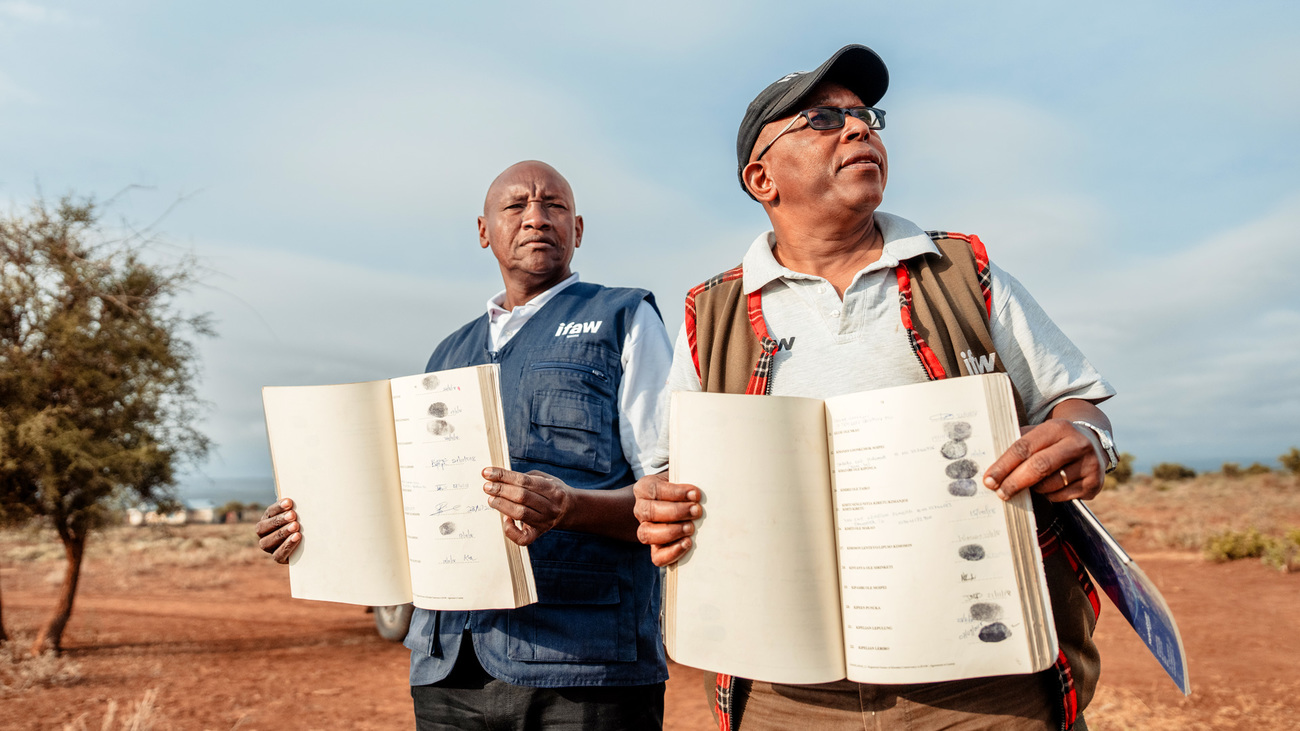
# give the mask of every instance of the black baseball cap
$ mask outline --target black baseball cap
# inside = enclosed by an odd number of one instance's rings
[[[882,59],[870,48],[855,43],[840,49],[814,71],[791,73],[772,83],[757,95],[749,105],[740,126],[737,139],[738,179],[747,164],[760,131],[767,124],[797,111],[800,101],[822,80],[831,80],[844,86],[857,95],[865,105],[874,106],[884,95],[888,87],[888,71]],[[741,179],[742,189],[752,196]]]

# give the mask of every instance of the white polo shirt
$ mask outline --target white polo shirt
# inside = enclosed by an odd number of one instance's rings
[[[926,375],[912,348],[901,318],[895,267],[910,258],[940,251],[924,231],[906,219],[877,211],[874,216],[885,240],[880,258],[856,274],[841,299],[831,284],[822,277],[792,271],[779,263],[772,252],[776,237],[771,230],[757,237],[744,256],[744,293],[762,289],[762,309],[770,336],[779,341],[770,381],[772,394],[818,398],[926,381]],[[995,352],[1024,401],[1031,425],[1043,422],[1058,402],[1074,397],[1100,403],[1116,393],[1017,281],[991,263],[993,309],[990,326]],[[683,324],[676,341],[667,391],[701,391]],[[650,472],[662,470],[668,459],[667,424],[665,420]]]

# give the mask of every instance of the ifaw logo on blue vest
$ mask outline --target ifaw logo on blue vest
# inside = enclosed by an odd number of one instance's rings
[[[561,337],[574,338],[584,333],[597,333],[603,322],[604,321],[589,321],[587,322],[577,322],[561,323],[558,328],[555,337]]]

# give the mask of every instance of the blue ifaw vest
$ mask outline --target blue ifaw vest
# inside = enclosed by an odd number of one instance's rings
[[[410,684],[430,684],[446,678],[455,663],[464,631],[471,630],[477,658],[490,674],[509,683],[540,687],[644,685],[667,680],[666,664],[658,629],[659,573],[650,561],[648,547],[585,533],[551,529],[528,547],[540,601],[518,609],[465,612],[415,610],[405,644],[411,651]],[[617,396],[622,376],[621,349],[632,318],[642,299],[654,303],[648,290],[603,287],[579,281],[560,292],[541,308],[499,352],[489,352],[487,315],[458,330],[436,347],[425,372],[498,362],[511,465],[517,471],[541,470],[581,489],[616,489],[634,483],[634,475],[621,449]]]

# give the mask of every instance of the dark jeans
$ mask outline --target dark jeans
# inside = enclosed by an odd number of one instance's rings
[[[447,678],[433,685],[411,686],[417,731],[540,731],[563,730],[584,731],[661,731],[663,722],[665,684],[622,687],[537,688],[513,685],[494,678],[482,668],[469,641],[463,641],[456,664]]]

